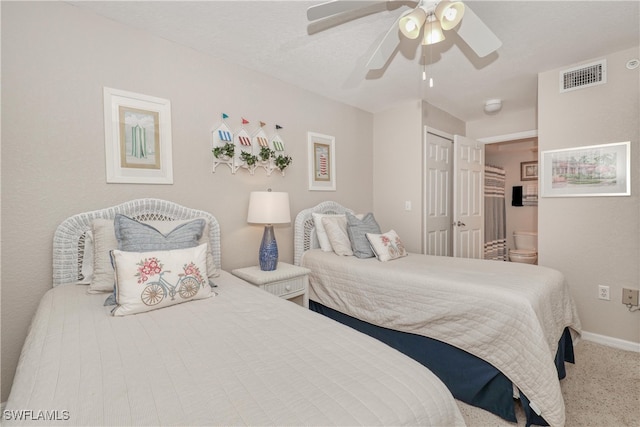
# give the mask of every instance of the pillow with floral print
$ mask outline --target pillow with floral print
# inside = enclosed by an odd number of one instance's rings
[[[119,250],[113,250],[112,255],[115,271],[115,292],[116,306],[111,313],[115,316],[121,316],[140,313],[185,302],[211,297],[215,295],[207,279],[207,244],[203,244],[193,248],[179,249],[163,251],[137,252],[127,252]]]
[[[368,240],[375,255],[379,261],[387,261],[403,257],[408,255],[406,250],[398,235],[394,230],[390,230],[389,232],[381,234],[366,233],[366,237]]]

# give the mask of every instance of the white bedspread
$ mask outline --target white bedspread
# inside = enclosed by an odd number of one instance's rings
[[[34,418],[44,415],[43,411],[65,421],[27,420],[24,424],[50,425],[465,425],[450,391],[428,370],[391,348],[324,317],[260,290],[222,271],[216,297],[182,304],[146,313],[122,317],[110,317],[102,304],[106,295],[86,295],[86,286],[67,285],[54,288],[43,297],[24,346],[15,380],[4,415]],[[3,425],[23,424],[14,420],[4,420]]]
[[[580,333],[580,324],[576,309],[562,274],[556,270],[527,264],[431,256],[414,254],[388,262],[379,262],[376,258],[366,259],[343,257],[316,249],[305,252],[301,265],[310,269],[310,298],[328,307],[378,326],[426,336],[453,345],[489,362],[507,376],[541,412],[546,421],[553,426],[564,426],[564,405],[554,361],[558,342],[565,328],[570,326],[574,339]]]

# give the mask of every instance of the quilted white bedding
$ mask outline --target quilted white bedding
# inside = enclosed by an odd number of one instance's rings
[[[217,281],[217,296],[131,316],[113,317],[103,305],[105,294],[86,295],[86,286],[64,285],[52,289],[43,297],[24,346],[12,390],[6,407],[4,425],[25,424],[52,425],[432,425],[443,426],[464,425],[464,421],[449,391],[430,371],[397,351],[349,328],[260,290],[223,271]]]
[[[554,361],[558,342],[565,328],[570,326],[574,340],[580,334],[580,323],[575,306],[561,273],[552,269],[520,263],[510,263],[412,254],[389,262],[379,262],[376,258],[360,259],[353,257],[340,257],[334,253],[313,249],[303,255],[301,265],[310,269],[310,299],[336,310],[375,325],[434,338],[464,350],[490,363],[508,377],[540,411],[543,418],[552,426],[564,426],[564,405]]]

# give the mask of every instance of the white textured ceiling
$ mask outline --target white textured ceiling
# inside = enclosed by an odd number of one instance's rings
[[[482,119],[484,100],[501,97],[504,112],[535,108],[537,99],[537,73],[598,58],[609,53],[637,46],[640,42],[640,1],[478,1],[466,0],[466,4],[484,21],[503,42],[502,48],[484,58],[478,58],[453,31],[446,32],[447,40],[424,50],[417,41],[404,40],[384,70],[365,72],[363,65],[376,44],[400,14],[408,11],[412,2],[396,1],[367,9],[371,14],[335,25],[336,20],[320,25],[309,25],[306,18],[306,7],[322,2],[294,1],[146,1],[72,2],[75,6],[219,58],[269,75],[286,82],[371,112],[381,111],[398,103],[421,98],[465,121]],[[422,62],[426,57],[428,74],[435,80],[433,89],[422,81]]]

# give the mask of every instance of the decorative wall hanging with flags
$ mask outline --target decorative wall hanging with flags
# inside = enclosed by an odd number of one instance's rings
[[[234,175],[239,168],[247,169],[252,176],[258,167],[264,168],[268,177],[277,168],[284,177],[284,170],[292,163],[292,158],[286,155],[284,143],[278,131],[284,128],[276,123],[275,132],[270,138],[264,130],[265,122],[259,120],[259,126],[253,132],[247,128],[251,121],[241,116],[241,126],[236,132],[232,132],[227,122],[230,116],[223,112],[221,121],[212,131],[213,173],[219,164],[226,164]]]

